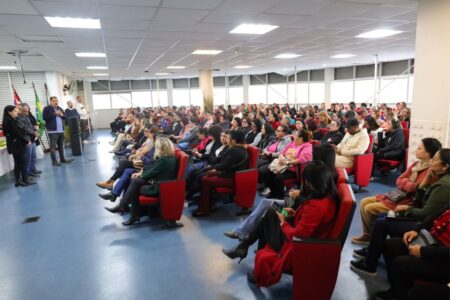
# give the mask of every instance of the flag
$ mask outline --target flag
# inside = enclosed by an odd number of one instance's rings
[[[43,109],[36,91],[34,83],[33,82],[33,87],[35,96],[36,108],[36,118],[38,123],[39,129],[39,137],[41,137],[45,129],[45,123],[43,117]]]
[[[13,88],[13,94],[14,106],[16,106],[22,103],[22,102],[14,87]]]

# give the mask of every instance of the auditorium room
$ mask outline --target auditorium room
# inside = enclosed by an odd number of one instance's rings
[[[450,300],[450,38],[450,0],[0,0],[0,240],[0,300],[138,300],[142,299],[287,300]]]

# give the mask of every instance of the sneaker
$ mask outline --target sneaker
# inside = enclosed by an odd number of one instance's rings
[[[61,166],[61,163],[58,161],[53,161],[52,164],[54,166]]]
[[[266,196],[270,194],[271,192],[270,188],[266,187],[260,194],[262,196]]]
[[[61,163],[69,164],[70,163],[74,160],[72,159],[63,159],[65,160],[61,160]]]
[[[374,299],[379,300],[395,300],[394,295],[393,297],[393,292],[390,290],[386,290],[388,291],[381,291],[376,293],[374,297]]]
[[[357,237],[351,237],[351,242],[355,244],[365,245],[369,245],[370,240],[370,236],[366,234],[362,234],[361,236]]]
[[[368,249],[366,248],[360,248],[362,249],[354,250],[353,252],[353,256],[356,258],[361,259],[365,258],[368,254]]]
[[[83,144],[88,144],[90,142],[87,140],[85,140],[84,139]]]
[[[371,268],[366,264],[364,259],[360,259],[362,260],[354,260],[350,262],[350,269],[351,269],[356,272],[363,275],[374,276],[376,276],[377,275],[376,268]]]

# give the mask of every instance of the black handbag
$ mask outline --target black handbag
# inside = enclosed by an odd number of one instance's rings
[[[407,193],[404,192],[397,188],[395,188],[384,195],[388,198],[388,199],[395,203],[397,203],[403,199],[407,196]]]

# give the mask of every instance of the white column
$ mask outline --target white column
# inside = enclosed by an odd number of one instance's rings
[[[249,93],[250,79],[250,75],[243,75],[242,79],[243,91],[243,95],[244,103],[247,104],[249,103]]]
[[[450,89],[448,74],[448,70],[450,70],[450,41],[448,31],[450,27],[450,0],[421,0],[419,3],[416,36],[416,53],[414,73],[415,77],[413,90],[412,111],[412,120],[410,138],[410,158],[412,160],[414,151],[421,139],[425,137],[434,137],[440,140],[444,147],[449,147]]]
[[[334,80],[334,68],[326,68],[324,71],[324,90],[325,88],[324,95],[324,99],[326,108],[329,108],[331,105],[331,85]]]
[[[166,85],[168,100],[168,106],[171,107],[173,106],[173,80],[171,79],[166,79]]]
[[[212,113],[214,111],[213,90],[213,81],[212,70],[200,70],[199,73],[199,83],[203,96],[203,109]]]

